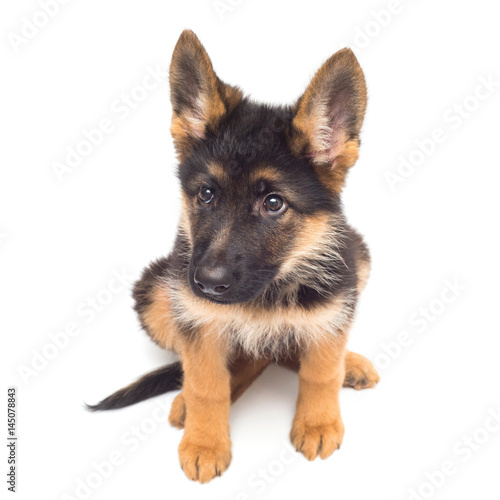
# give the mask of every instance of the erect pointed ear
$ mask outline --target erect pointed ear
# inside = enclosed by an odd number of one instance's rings
[[[188,154],[193,142],[204,138],[208,129],[215,129],[223,116],[230,112],[242,98],[242,94],[239,89],[223,83],[214,72],[210,59],[203,46],[195,34],[189,30],[185,30],[181,35],[174,50],[170,67],[170,79],[171,99],[173,110],[171,129],[178,155],[181,160]]]
[[[366,86],[364,76],[358,61],[350,49],[342,49],[329,58],[317,72],[305,92],[296,104],[292,136],[292,149],[298,154],[310,157],[316,166],[323,171],[323,175],[330,175],[330,183],[337,189],[341,189],[347,169],[355,163],[358,157],[359,135],[366,107]]]

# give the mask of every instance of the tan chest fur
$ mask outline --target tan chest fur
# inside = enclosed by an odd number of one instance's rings
[[[256,356],[285,349],[294,345],[305,346],[311,342],[318,342],[334,337],[339,331],[343,331],[352,318],[352,300],[345,295],[338,296],[321,306],[309,309],[298,306],[276,306],[272,308],[264,308],[251,304],[240,304],[230,305],[213,303],[195,296],[186,285],[169,289],[173,317],[178,324],[193,328],[210,326],[210,330],[226,337],[229,343],[244,350],[249,354]]]

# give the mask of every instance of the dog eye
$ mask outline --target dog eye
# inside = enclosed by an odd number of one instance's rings
[[[270,194],[265,198],[264,202],[264,206],[268,212],[275,213],[281,212],[285,207],[285,203],[283,199],[279,196],[274,194]]]
[[[203,203],[207,204],[211,202],[213,200],[214,196],[214,192],[209,188],[205,186],[203,186],[202,188],[201,186],[199,193],[198,192],[198,197]]]

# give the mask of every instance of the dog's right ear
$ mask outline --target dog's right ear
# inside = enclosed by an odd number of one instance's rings
[[[196,35],[191,30],[184,30],[175,47],[170,68],[170,79],[171,99],[173,111],[171,130],[178,156],[181,161],[188,156],[195,142],[205,138],[207,130],[215,130],[221,119],[235,107],[242,97],[242,92],[236,87],[229,86],[221,81],[214,72],[210,58]]]

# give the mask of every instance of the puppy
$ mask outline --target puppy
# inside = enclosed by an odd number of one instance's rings
[[[358,159],[359,137],[366,106],[366,87],[363,73],[351,50],[341,49],[323,64],[298,102],[284,107],[258,104],[245,97],[239,88],[225,83],[217,77],[205,49],[192,31],[183,31],[175,48],[170,69],[170,82],[173,113],[171,129],[179,161],[178,174],[182,188],[182,214],[174,247],[170,255],[150,264],[134,287],[135,308],[145,332],[161,347],[178,353],[181,361],[154,371],[89,409],[106,410],[124,407],[170,390],[182,389],[173,402],[169,420],[185,432],[179,447],[180,464],[189,479],[206,482],[221,474],[232,460],[229,427],[230,406],[272,362],[298,370],[299,390],[290,441],[307,459],[326,458],[341,446],[344,432],[338,397],[342,385],[359,389],[373,387],[380,378],[369,360],[345,349],[360,292],[364,289],[370,269],[370,254],[360,235],[348,225],[342,209],[341,194],[348,170]]]

